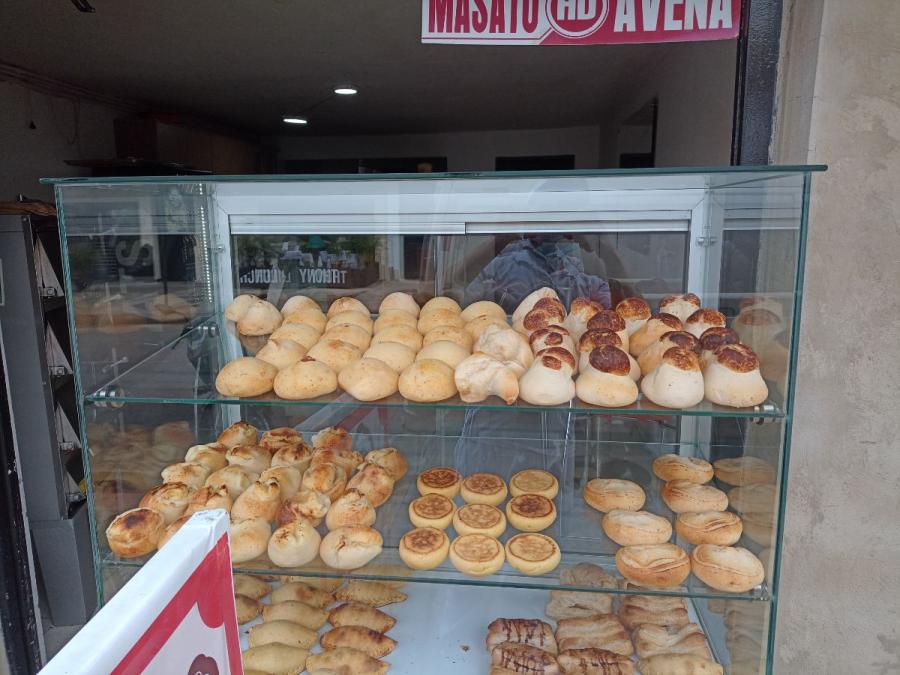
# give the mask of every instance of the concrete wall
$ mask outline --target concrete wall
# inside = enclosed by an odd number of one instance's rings
[[[775,664],[777,674],[900,673],[900,346],[900,189],[900,7],[896,0],[795,0],[786,3],[788,32],[782,67],[782,89],[774,154],[775,161],[829,163],[829,173],[815,177],[810,223],[797,395]]]
[[[87,175],[89,171],[66,165],[64,159],[90,159],[115,157],[113,120],[122,113],[110,107],[86,101],[56,97],[34,91],[14,83],[0,81],[0,200],[10,200],[20,193],[33,198],[52,200],[52,189],[39,185],[38,180],[43,177]],[[29,128],[29,122],[34,122],[35,129]]]

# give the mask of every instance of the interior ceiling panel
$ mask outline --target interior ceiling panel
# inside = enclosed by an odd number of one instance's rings
[[[213,0],[89,0],[97,12],[82,13],[68,0],[1,0],[0,5],[0,60],[104,93],[143,101],[156,110],[190,112],[260,134],[291,132],[280,122],[282,115],[307,113],[311,125],[296,132],[303,134],[383,133],[568,126],[598,123],[619,86],[665,55],[672,46],[514,47],[423,45],[419,42],[421,0],[255,0],[248,2]],[[334,86],[350,82],[361,90],[358,96],[329,98]]]

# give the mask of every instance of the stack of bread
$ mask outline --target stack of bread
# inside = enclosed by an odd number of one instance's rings
[[[300,433],[290,428],[271,429],[260,436],[256,427],[241,421],[224,430],[214,443],[189,447],[183,462],[167,466],[162,472],[163,483],[148,490],[137,507],[115,517],[106,532],[111,551],[121,557],[139,557],[162,547],[197,510],[222,508],[230,512],[232,559],[236,565],[267,555],[274,566],[299,568],[319,557],[331,568],[344,570],[360,568],[381,553],[382,537],[374,527],[377,509],[392,495],[394,484],[404,476],[409,466],[403,454],[395,448],[374,449],[364,456],[353,449],[351,435],[340,428],[327,428],[313,435],[309,446]]]
[[[248,636],[249,647],[242,655],[245,672],[279,673],[320,672],[386,673],[390,665],[380,660],[395,649],[397,642],[386,635],[396,624],[395,618],[377,608],[390,604],[405,601],[407,596],[399,590],[401,583],[354,580],[345,585],[342,579],[298,577],[285,577],[275,590],[267,579],[238,574],[234,578],[235,597],[239,624],[246,624],[262,616],[262,622],[249,627]],[[313,654],[317,641],[322,650]],[[342,603],[330,610],[331,605]],[[331,629],[323,630],[330,623]]]

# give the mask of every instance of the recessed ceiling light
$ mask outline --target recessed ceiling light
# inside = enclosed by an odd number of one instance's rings
[[[334,89],[334,93],[340,95],[354,95],[358,93],[358,91],[355,87],[347,86],[341,86],[343,87],[338,87]]]
[[[301,117],[284,117],[283,122],[290,124],[304,125],[308,124],[308,119]]]

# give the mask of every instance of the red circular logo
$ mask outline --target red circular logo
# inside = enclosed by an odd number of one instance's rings
[[[550,23],[556,32],[567,37],[576,38],[584,37],[593,33],[601,27],[606,19],[609,11],[608,0],[547,0],[546,11]]]

